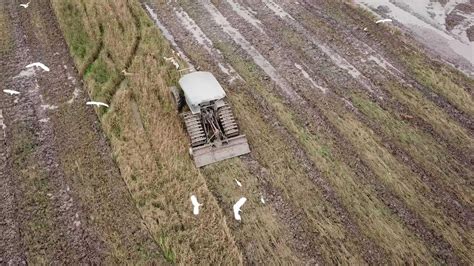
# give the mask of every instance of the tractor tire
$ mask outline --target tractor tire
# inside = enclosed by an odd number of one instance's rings
[[[186,104],[185,101],[184,97],[178,88],[174,86],[173,86],[171,87],[170,88],[170,95],[171,99],[175,106],[178,113],[180,113],[185,105]]]
[[[227,138],[231,138],[239,135],[240,131],[233,114],[231,109],[229,105],[226,104],[218,109],[218,115],[219,121],[223,129],[224,133]]]
[[[187,131],[191,141],[191,147],[197,147],[206,144],[207,140],[207,137],[204,130],[203,126],[201,122],[201,118],[199,114],[194,115],[190,112],[187,112],[183,114],[183,116],[186,128]]]

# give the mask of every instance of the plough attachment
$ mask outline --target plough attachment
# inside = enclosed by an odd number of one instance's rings
[[[196,147],[191,149],[191,154],[197,167],[202,167],[213,163],[250,153],[250,149],[245,135],[239,135],[239,136],[231,138],[219,144],[218,142],[201,146]]]

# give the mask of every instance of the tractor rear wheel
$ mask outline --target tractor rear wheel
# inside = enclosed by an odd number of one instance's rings
[[[170,90],[170,95],[171,99],[175,106],[178,112],[181,112],[183,108],[185,105],[185,101],[184,97],[181,92],[176,86],[173,86],[169,88]]]

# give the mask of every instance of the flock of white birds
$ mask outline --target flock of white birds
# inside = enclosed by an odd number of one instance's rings
[[[233,211],[235,220],[241,221],[241,216],[240,214],[242,206],[246,203],[247,199],[248,198],[242,197],[233,205]],[[191,198],[191,202],[193,207],[193,214],[198,215],[200,211],[200,207],[204,204],[199,203],[196,196],[192,194]],[[47,66],[40,62],[36,62],[26,66],[26,68],[38,67],[47,72],[51,71]],[[93,106],[109,108],[109,105],[105,103],[96,101],[88,101],[85,105],[93,105]],[[179,65],[177,61],[174,57],[169,57],[171,58],[164,57],[165,61],[171,62],[177,69],[179,69]],[[10,95],[18,95],[21,93],[14,90],[4,89],[3,92]],[[381,23],[392,22],[392,19],[382,19],[375,22],[377,24]],[[25,8],[25,9],[29,7],[30,2],[24,4],[20,4],[21,7]],[[238,187],[242,187],[241,182],[236,179],[234,179]],[[123,69],[123,75],[133,75],[132,73],[128,73]],[[265,204],[265,201],[262,195],[260,199],[262,204]]]
[[[44,71],[47,72],[51,71],[49,70],[51,69],[44,64],[40,62],[35,62],[26,66],[25,68],[40,68]],[[89,101],[85,104],[90,105],[91,105],[99,107],[104,107],[108,108],[110,106],[107,104],[102,102],[94,101]],[[17,96],[21,94],[19,91],[7,89],[4,89],[3,92],[9,95],[13,96]],[[28,3],[24,4],[20,4],[20,7],[27,8],[29,7],[30,3],[29,1]]]
[[[233,205],[233,212],[235,220],[239,221],[243,220],[240,214],[242,212],[241,207],[246,203],[247,199],[248,198],[242,197]],[[198,202],[198,200],[196,196],[195,195],[191,195],[190,200],[191,198],[191,203],[193,207],[193,214],[195,215],[199,215],[200,210],[199,208],[204,205],[203,204]],[[242,187],[242,186],[241,182],[236,179],[233,180],[236,182],[237,186]],[[262,204],[265,204],[265,201],[262,195],[260,199]]]

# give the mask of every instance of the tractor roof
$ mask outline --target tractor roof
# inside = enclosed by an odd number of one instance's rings
[[[185,95],[187,103],[195,107],[196,107],[200,104],[224,98],[226,94],[224,90],[214,76],[209,72],[195,72],[185,75],[178,81]]]

